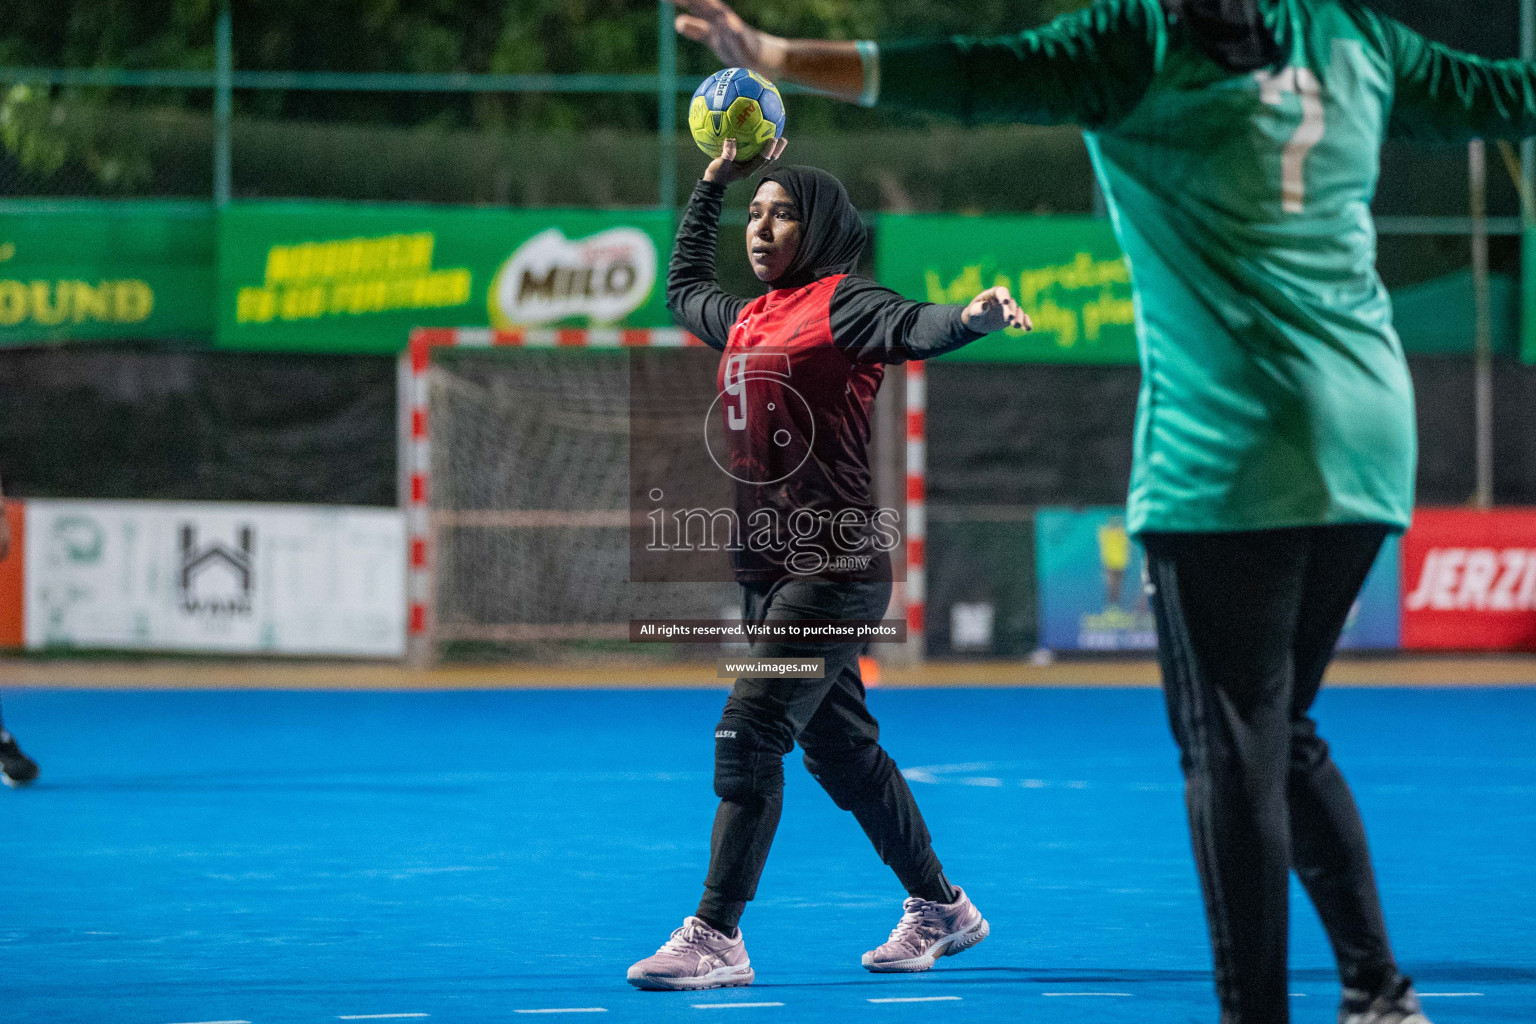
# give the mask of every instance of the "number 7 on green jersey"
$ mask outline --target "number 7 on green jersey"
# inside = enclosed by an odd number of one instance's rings
[[[1287,213],[1300,213],[1304,211],[1305,197],[1304,164],[1308,154],[1322,139],[1324,132],[1324,108],[1319,80],[1311,70],[1303,67],[1289,66],[1278,72],[1258,71],[1254,76],[1260,87],[1261,100],[1271,106],[1280,106],[1286,93],[1296,94],[1300,98],[1302,118],[1285,147],[1282,156],[1282,210]]]

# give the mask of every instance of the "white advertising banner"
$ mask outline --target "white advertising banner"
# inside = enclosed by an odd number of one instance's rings
[[[26,505],[25,630],[27,648],[57,647],[385,657],[403,657],[405,646],[405,551],[402,513],[395,509],[239,503],[29,500]]]

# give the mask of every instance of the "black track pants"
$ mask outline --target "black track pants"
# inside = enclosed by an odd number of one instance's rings
[[[716,785],[721,798],[712,834],[710,865],[698,914],[714,923],[734,928],[746,902],[754,897],[782,809],[782,761],[798,741],[804,750],[807,767],[840,806],[853,812],[883,861],[891,867],[910,894],[943,899],[949,891],[927,829],[907,783],[878,742],[879,726],[868,710],[858,664],[860,643],[826,642],[754,642],[753,657],[825,658],[825,677],[818,679],[739,678],[732,691],[716,731],[717,756]],[[771,584],[744,584],[744,621],[882,618],[890,600],[891,584],[797,579]],[[731,775],[721,790],[723,772]]]
[[[1385,526],[1362,524],[1229,533],[1143,534],[1166,701],[1185,776],[1187,810],[1215,957],[1215,978],[1225,1024],[1284,1024],[1287,1020],[1288,871],[1294,868],[1326,927],[1345,985],[1373,990],[1395,971],[1363,828],[1352,794],[1308,714],[1351,608],[1388,530]]]

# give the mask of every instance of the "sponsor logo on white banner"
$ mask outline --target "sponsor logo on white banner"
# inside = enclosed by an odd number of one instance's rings
[[[397,657],[404,652],[404,539],[401,513],[392,509],[240,504],[34,500],[26,504],[26,646]]]
[[[237,528],[238,546],[231,546],[216,538],[200,548],[197,538],[197,526],[193,521],[180,524],[180,559],[177,582],[178,596],[182,610],[190,615],[219,616],[250,616],[253,612],[252,594],[255,588],[253,553],[255,529],[249,524],[242,524]]]
[[[523,243],[500,269],[491,287],[489,301],[491,320],[495,326],[536,326],[574,317],[584,317],[598,324],[616,323],[642,305],[650,295],[656,280],[657,256],[654,240],[642,230],[630,227],[616,227],[576,240],[567,239],[559,228],[549,228]]]

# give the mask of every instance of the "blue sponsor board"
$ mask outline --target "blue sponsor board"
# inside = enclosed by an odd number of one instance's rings
[[[1400,571],[1400,534],[1392,534],[1387,538],[1351,612],[1338,646],[1343,649],[1387,650],[1401,647]]]
[[[1126,534],[1123,507],[1116,506],[1081,508],[1040,508],[1036,518],[1036,548],[1040,646],[1060,651],[1119,651],[1150,650],[1156,647],[1155,626],[1143,585],[1145,559],[1141,546]],[[1357,649],[1394,649],[1399,646],[1398,537],[1389,537],[1350,615],[1339,647]]]
[[[1155,627],[1142,583],[1144,556],[1141,547],[1126,534],[1123,507],[1041,508],[1036,515],[1036,543],[1040,646],[1055,650],[1119,651],[1152,649],[1156,646]]]

